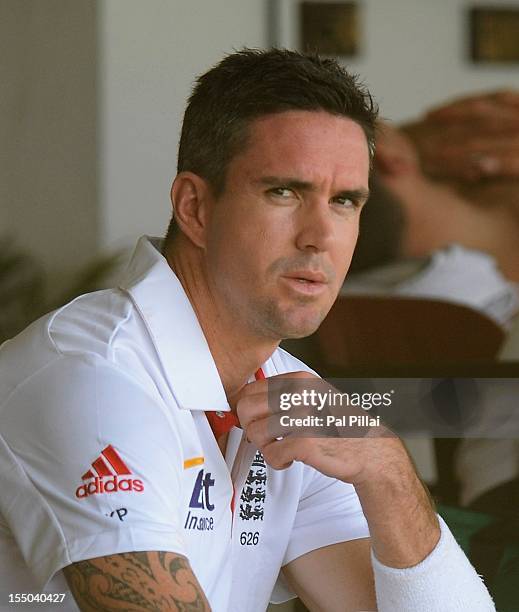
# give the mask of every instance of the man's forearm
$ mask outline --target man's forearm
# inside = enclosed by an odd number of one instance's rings
[[[381,470],[374,477],[356,485],[356,490],[369,526],[374,553],[380,562],[388,566],[398,568],[412,567],[421,561],[435,548],[440,536],[440,530],[437,518],[428,494],[417,475],[411,462],[403,450],[401,460]]]
[[[414,612],[421,609],[430,612],[493,612],[495,608],[486,587],[455,540],[445,523],[440,523],[425,488],[418,477],[410,460],[404,454],[396,453],[393,461],[367,479],[356,485],[357,492],[370,528],[373,552],[372,557],[378,608],[379,612]]]

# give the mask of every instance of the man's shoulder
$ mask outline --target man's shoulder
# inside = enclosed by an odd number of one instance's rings
[[[125,292],[118,289],[110,289],[81,295],[49,315],[44,323],[46,325],[48,337],[54,348],[60,354],[65,354],[81,352],[92,352],[108,358],[115,342],[127,326],[131,324],[132,315],[136,314],[133,304]]]
[[[35,321],[14,338],[7,341],[0,348],[0,399],[17,387],[44,370],[55,370],[53,364],[68,362],[77,364],[81,372],[89,367],[84,365],[96,361],[116,365],[117,360],[115,354],[124,342],[123,337],[145,335],[145,328],[136,313],[131,301],[121,290],[109,289],[80,296],[56,310]]]
[[[108,345],[120,327],[129,319],[134,308],[130,299],[124,291],[114,288],[83,294],[60,307],[44,315],[29,325],[15,337],[9,340],[1,346],[2,350],[10,350],[15,346],[30,342],[37,342],[41,345],[46,344],[57,353],[65,353],[71,350],[78,349],[90,342],[94,345],[98,342]]]

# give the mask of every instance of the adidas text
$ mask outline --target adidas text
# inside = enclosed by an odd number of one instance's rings
[[[81,499],[92,495],[106,493],[114,493],[120,491],[125,491],[142,492],[144,489],[144,484],[140,479],[128,478],[119,478],[115,476],[108,478],[95,477],[93,481],[80,485],[76,490],[76,497]]]

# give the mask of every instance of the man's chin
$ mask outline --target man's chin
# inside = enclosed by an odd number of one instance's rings
[[[320,316],[314,318],[291,322],[285,322],[284,329],[280,330],[282,333],[282,339],[298,339],[307,337],[313,334],[319,327],[324,317]]]
[[[311,335],[319,329],[319,325],[314,325],[313,327],[309,327],[302,329],[287,329],[280,340],[297,340],[300,338],[306,338]]]
[[[284,309],[278,307],[274,307],[271,303],[264,311],[263,323],[262,328],[270,337],[279,341],[286,339],[297,339],[309,336],[317,330],[328,312],[329,309],[320,308],[315,305],[312,309],[307,305],[303,308],[300,307]]]

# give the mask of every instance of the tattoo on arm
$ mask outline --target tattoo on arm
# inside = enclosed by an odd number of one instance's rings
[[[131,612],[151,611],[156,612],[166,611],[181,612],[210,612],[210,607],[204,594],[185,557],[171,552],[132,552],[96,558],[75,563],[64,569],[65,576],[76,601],[82,611]]]

